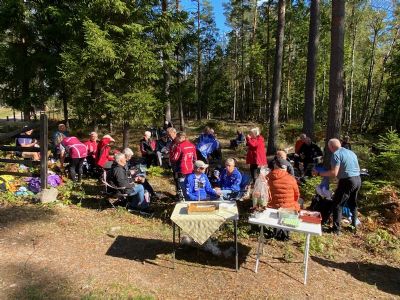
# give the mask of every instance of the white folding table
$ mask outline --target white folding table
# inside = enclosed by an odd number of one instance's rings
[[[304,284],[308,283],[307,282],[308,262],[309,252],[310,236],[315,235],[322,236],[322,231],[321,224],[315,224],[311,223],[301,222],[299,226],[295,228],[286,226],[279,224],[278,211],[277,209],[273,209],[267,208],[265,211],[256,217],[249,217],[249,223],[261,226],[260,227],[260,234],[258,243],[256,264],[255,268],[255,272],[257,273],[259,264],[260,252],[261,247],[264,242],[264,226],[273,228],[302,233],[306,234],[306,241],[304,253],[304,258],[303,263],[305,267],[304,272]]]

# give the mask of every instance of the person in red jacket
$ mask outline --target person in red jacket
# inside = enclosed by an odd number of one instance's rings
[[[197,159],[196,151],[196,147],[187,139],[186,133],[182,132],[177,133],[178,144],[173,154],[172,161],[175,166],[175,170],[176,172],[185,176],[193,172],[193,164]]]
[[[114,160],[114,156],[110,154],[111,147],[110,145],[116,141],[109,135],[104,135],[103,137],[98,144],[96,159],[96,165],[101,168],[108,169],[110,169],[112,165]]]
[[[91,132],[89,136],[89,140],[83,143],[86,145],[87,149],[87,155],[86,159],[89,166],[89,170],[91,170],[92,172],[94,165],[95,167],[95,161],[97,153],[98,141],[98,134],[95,132]]]
[[[294,177],[290,175],[287,171],[287,162],[281,158],[277,158],[274,162],[274,168],[268,175],[268,180],[271,194],[271,198],[268,203],[268,207],[277,209],[282,207],[283,208],[289,208],[294,209],[298,211],[300,208],[298,201],[300,195],[298,186],[296,181]]]
[[[87,147],[75,137],[71,136],[72,137],[65,137],[59,145],[60,149],[60,156],[61,166],[63,167],[64,162],[67,154],[69,158],[69,175],[72,181],[76,181],[76,175],[78,172],[78,182],[80,182],[82,177],[83,171],[83,162],[87,155]]]
[[[256,174],[259,167],[267,165],[267,162],[264,138],[260,134],[259,128],[254,128],[249,131],[251,132],[246,136],[246,141],[248,149],[246,159],[246,163],[250,165],[250,172],[254,184],[256,178]]]

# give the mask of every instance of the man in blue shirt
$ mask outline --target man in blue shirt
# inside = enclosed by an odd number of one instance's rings
[[[331,165],[331,170],[320,172],[313,171],[318,175],[323,176],[333,176],[338,178],[338,185],[333,198],[333,232],[339,234],[341,229],[342,209],[346,201],[352,215],[352,225],[355,231],[356,227],[357,215],[357,198],[361,185],[360,170],[357,157],[355,153],[341,146],[341,142],[337,139],[331,139],[328,143],[328,149],[332,152]]]
[[[207,168],[209,166],[200,160],[196,160],[194,167],[194,172],[186,176],[185,180],[186,194],[190,201],[198,201],[210,199],[215,200],[219,198],[220,192],[215,191],[212,187],[207,176],[205,175],[205,171]]]
[[[242,180],[242,176],[238,169],[235,166],[235,160],[229,157],[225,162],[225,168],[221,172],[218,183],[221,189],[221,193],[223,194],[224,199],[230,199],[236,197],[239,193],[241,189],[240,186]]]

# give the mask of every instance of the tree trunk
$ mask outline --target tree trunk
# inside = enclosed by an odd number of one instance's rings
[[[386,65],[389,58],[392,52],[392,51],[400,32],[400,28],[399,26],[396,30],[388,51],[385,56],[383,60],[382,69],[380,79],[378,85],[377,92],[375,98],[374,104],[370,116],[367,121],[365,125],[365,126],[368,130],[369,125],[371,124],[372,120],[375,115],[378,105],[380,97],[381,91],[382,86],[385,72],[386,72]]]
[[[375,62],[375,53],[377,41],[377,37],[379,32],[379,29],[375,26],[374,31],[372,46],[372,51],[368,75],[366,92],[365,101],[363,106],[362,113],[361,117],[362,117],[360,125],[360,132],[363,132],[365,129],[365,124],[367,119],[368,111],[370,104],[372,89],[372,79],[374,70]]]
[[[272,0],[269,0],[267,4],[266,11],[267,34],[266,57],[266,85],[265,96],[266,100],[265,107],[265,115],[266,121],[269,117],[269,113],[268,109],[269,105],[268,105],[271,98],[270,83],[270,55],[269,55],[271,39],[270,37],[271,33],[270,26],[271,28],[270,19],[270,11],[272,3]]]
[[[123,149],[127,148],[129,144],[129,140],[130,126],[129,122],[125,121],[123,123]]]
[[[312,0],[310,10],[310,17],[309,38],[308,42],[307,65],[306,77],[305,96],[304,116],[303,123],[303,132],[308,136],[314,139],[315,111],[316,85],[316,79],[318,56],[319,32],[319,0]]]
[[[165,119],[166,121],[171,122],[171,105],[169,97],[170,95],[170,71],[167,63],[166,63],[169,59],[169,55],[166,50],[164,50],[162,54],[163,59],[163,73],[164,81],[163,92],[164,100],[166,101],[165,108]],[[166,0],[162,0],[162,9],[163,17],[165,17],[167,12],[168,5],[168,1]],[[167,49],[167,48],[169,37],[168,27],[163,29],[166,30],[165,41],[164,40],[165,45],[165,49]]]
[[[350,93],[348,108],[348,119],[347,130],[349,133],[352,123],[353,104],[354,86],[354,78],[355,56],[355,50],[357,31],[357,25],[354,19],[355,13],[355,4],[353,4],[351,17],[352,37],[351,59],[350,81],[350,88],[349,95]]]
[[[69,120],[68,103],[68,98],[67,93],[64,87],[63,88],[61,92],[61,96],[63,105],[63,111],[64,123],[67,128],[69,128]]]
[[[325,166],[330,168],[330,160],[331,154],[327,146],[329,139],[334,138],[340,138],[341,120],[343,109],[343,74],[344,52],[344,40],[345,18],[345,0],[332,0],[331,39],[330,75],[329,88],[329,96],[328,119],[326,135],[325,153],[324,160]]]
[[[197,119],[200,120],[201,118],[202,113],[201,96],[201,40],[200,33],[201,35],[200,20],[200,0],[197,0],[197,84],[196,88],[197,106]]]
[[[281,89],[282,69],[283,47],[284,34],[285,20],[285,0],[279,0],[278,5],[278,24],[276,40],[275,58],[273,80],[272,96],[271,100],[270,119],[269,133],[268,144],[268,148],[267,153],[272,154],[276,153],[278,138],[279,112],[280,93]]]

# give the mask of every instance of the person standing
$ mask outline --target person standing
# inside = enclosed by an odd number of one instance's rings
[[[143,138],[140,141],[140,149],[142,156],[145,160],[147,168],[148,168],[153,165],[156,166],[157,164],[156,145],[156,141],[151,138],[152,135],[150,131],[145,131]]]
[[[250,133],[246,137],[246,141],[248,149],[246,159],[246,163],[250,165],[250,171],[253,182],[255,182],[257,170],[262,166],[267,165],[267,162],[264,138],[260,134],[259,128],[254,128],[250,130]]]
[[[336,234],[340,234],[341,227],[342,211],[343,207],[346,203],[349,208],[352,215],[352,224],[351,224],[356,231],[357,213],[357,197],[361,186],[360,169],[357,157],[355,153],[341,146],[341,142],[337,139],[329,139],[328,146],[329,150],[333,153],[331,160],[331,169],[323,172],[313,171],[314,175],[326,177],[330,176],[333,177],[337,177],[338,181],[338,185],[333,197],[332,209],[333,211],[333,225],[332,232]]]
[[[184,177],[189,174],[193,173],[193,165],[197,158],[196,151],[196,147],[188,140],[185,132],[180,132],[177,134],[178,144],[173,154],[172,161],[175,167],[175,171]]]
[[[80,182],[82,177],[83,171],[83,162],[87,155],[87,147],[76,137],[73,136],[69,137],[65,137],[60,144],[61,153],[60,158],[62,168],[67,154],[68,154],[69,160],[69,175],[71,180]],[[77,173],[78,177],[76,178]]]

